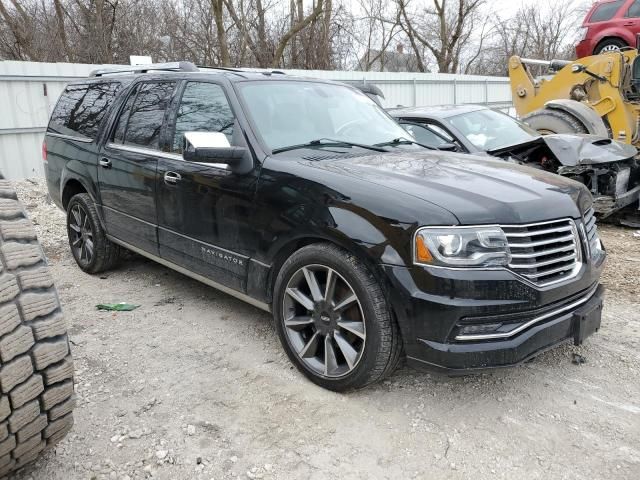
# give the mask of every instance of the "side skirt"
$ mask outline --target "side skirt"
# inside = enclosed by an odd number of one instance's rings
[[[141,255],[169,268],[203,283],[267,312],[271,313],[271,307],[268,303],[261,302],[247,295],[225,286],[196,273],[190,271],[185,268],[161,258],[109,235],[106,236],[109,240],[125,248]]]

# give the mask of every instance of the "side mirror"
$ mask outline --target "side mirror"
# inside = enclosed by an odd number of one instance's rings
[[[453,152],[457,152],[458,151],[458,147],[456,144],[452,143],[442,143],[437,146],[437,149],[443,151]]]
[[[184,135],[183,156],[184,160],[192,162],[205,163],[217,163],[226,164],[233,166],[240,163],[247,153],[247,149],[243,147],[234,147],[230,145],[225,134],[218,132],[186,132]]]

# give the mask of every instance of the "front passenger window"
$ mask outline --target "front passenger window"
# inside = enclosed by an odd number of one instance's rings
[[[231,143],[235,118],[222,87],[213,83],[197,82],[188,82],[185,88],[177,115],[176,120],[172,151],[178,153],[182,153],[184,133],[194,131],[223,132]]]
[[[625,17],[630,18],[636,18],[640,17],[640,0],[637,0],[633,2],[629,8]]]

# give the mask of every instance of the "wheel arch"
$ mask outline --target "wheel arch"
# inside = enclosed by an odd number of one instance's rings
[[[87,189],[81,181],[76,178],[68,178],[63,187],[61,197],[62,205],[65,211],[66,211],[69,203],[72,197],[78,194],[83,193],[87,193],[89,194]]]
[[[285,243],[280,246],[274,255],[269,274],[267,285],[267,297],[271,300],[273,299],[274,289],[277,277],[283,265],[289,257],[297,251],[309,245],[320,243],[331,243],[354,255],[365,264],[379,281],[383,280],[383,273],[365,246],[361,245],[346,237],[338,235],[333,235],[325,233],[313,232],[315,233],[303,234],[290,239]]]
[[[302,233],[288,239],[275,248],[272,255],[273,260],[268,274],[266,296],[269,302],[273,301],[275,284],[279,273],[283,265],[292,254],[306,246],[318,243],[331,243],[343,249],[357,258],[367,267],[378,281],[389,302],[389,305],[393,305],[389,291],[391,284],[381,267],[381,263],[388,263],[391,258],[393,263],[403,263],[398,253],[386,241],[382,244],[374,244],[358,239],[353,238],[338,230],[332,229]]]
[[[594,53],[603,42],[610,40],[617,40],[623,42],[628,46],[633,46],[635,39],[631,37],[625,38],[627,32],[623,32],[616,30],[606,30],[601,32],[599,37],[595,40],[595,44],[591,53],[594,55],[597,55]]]
[[[545,109],[562,111],[572,116],[579,121],[586,129],[588,133],[608,137],[609,133],[606,125],[602,118],[592,109],[582,103],[575,100],[567,99],[557,99],[545,103]]]

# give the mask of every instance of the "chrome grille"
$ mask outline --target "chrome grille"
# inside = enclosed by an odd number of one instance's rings
[[[527,225],[502,226],[502,228],[506,235],[512,258],[509,268],[538,285],[545,285],[573,277],[581,260],[581,255],[575,223],[568,219],[547,222]]]
[[[586,237],[589,249],[589,256],[593,257],[599,249],[599,242],[597,233],[597,229],[595,213],[594,209],[591,208],[585,212],[583,218],[583,223]]]

